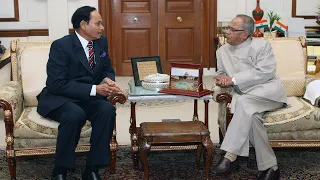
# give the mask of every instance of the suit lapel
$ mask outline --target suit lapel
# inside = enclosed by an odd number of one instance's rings
[[[80,42],[80,41],[75,33],[72,33],[71,36],[71,38],[73,42],[74,47],[74,51],[77,57],[86,69],[92,74],[93,74],[92,70],[91,70],[89,65],[88,60],[85,53],[83,48]]]
[[[98,40],[94,41],[93,42],[95,57],[95,61],[96,63],[94,69],[94,73],[96,73],[101,63],[100,56],[100,45],[98,41]]]

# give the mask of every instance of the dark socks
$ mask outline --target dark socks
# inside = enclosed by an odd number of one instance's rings
[[[86,166],[85,171],[87,173],[94,172],[98,172],[99,170],[100,169],[96,166]]]
[[[54,177],[60,174],[66,174],[67,173],[67,169],[63,167],[54,167],[52,174],[53,178]]]

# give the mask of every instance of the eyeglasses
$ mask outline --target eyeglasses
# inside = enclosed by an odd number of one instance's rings
[[[224,31],[228,31],[228,30],[232,33],[236,32],[247,31],[243,29],[239,30],[241,29],[236,29],[232,27],[228,26],[226,26],[225,28],[224,26]]]

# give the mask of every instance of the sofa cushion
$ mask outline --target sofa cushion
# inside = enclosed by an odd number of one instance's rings
[[[21,74],[23,91],[24,101],[25,106],[37,106],[38,104],[36,97],[41,91],[45,85],[46,80],[47,76],[46,71],[46,66],[50,49],[50,44],[31,45],[33,44],[26,46],[21,52],[21,56],[20,60],[21,66]]]
[[[277,69],[276,74],[281,80],[286,90],[287,96],[301,96],[304,94],[305,82],[306,60],[305,58],[306,56],[300,41],[292,40],[274,40],[270,39],[269,41],[272,47],[274,55],[275,55],[277,63]]]
[[[58,129],[59,123],[55,121],[45,118],[44,118],[37,113],[36,108],[37,107],[26,107],[22,113],[22,114],[18,120],[15,124],[14,129],[14,137],[22,139],[22,138],[27,139],[47,139],[56,138],[58,133]],[[89,121],[88,120],[84,126],[83,126],[80,137],[86,138],[91,136],[91,126]]]
[[[272,112],[265,113],[264,120],[265,118],[264,124],[267,128],[267,132],[281,132],[298,131],[307,130],[320,129],[320,109],[309,104],[309,103],[298,97],[288,97],[288,107]]]

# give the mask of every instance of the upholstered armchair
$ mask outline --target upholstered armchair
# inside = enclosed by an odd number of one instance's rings
[[[6,134],[5,138],[6,144],[6,156],[10,173],[11,179],[16,179],[16,162],[15,157],[20,156],[29,156],[49,154],[54,154],[59,123],[42,117],[36,111],[38,102],[36,96],[42,89],[45,85],[46,77],[46,65],[50,48],[51,42],[27,42],[11,41],[12,81],[5,84],[0,87],[0,108],[3,108]],[[78,152],[90,151],[90,141],[91,129],[90,123],[88,120],[82,129],[80,140],[76,150]],[[110,172],[114,174],[116,163],[116,154],[118,147],[115,128],[114,127],[113,136],[110,144],[111,150],[111,159]],[[115,106],[117,101],[122,104],[126,102],[126,97],[122,94],[113,94],[108,98]]]
[[[307,69],[307,52],[305,38],[301,37],[302,38],[276,38],[268,39],[272,46],[277,62],[277,69],[276,74],[281,79],[286,91],[288,98],[288,107],[280,109],[276,111],[267,113],[264,117],[264,124],[267,130],[270,145],[273,147],[320,147],[320,117],[319,98],[316,99],[315,105],[313,105],[308,101],[302,98],[305,92],[306,86],[316,78],[306,75]],[[232,92],[231,88],[223,88],[215,87],[215,100],[219,103],[218,110],[218,120],[220,141],[222,141],[232,117],[230,110],[230,103],[232,100]],[[219,38],[220,46],[224,44],[225,40],[224,38]]]

